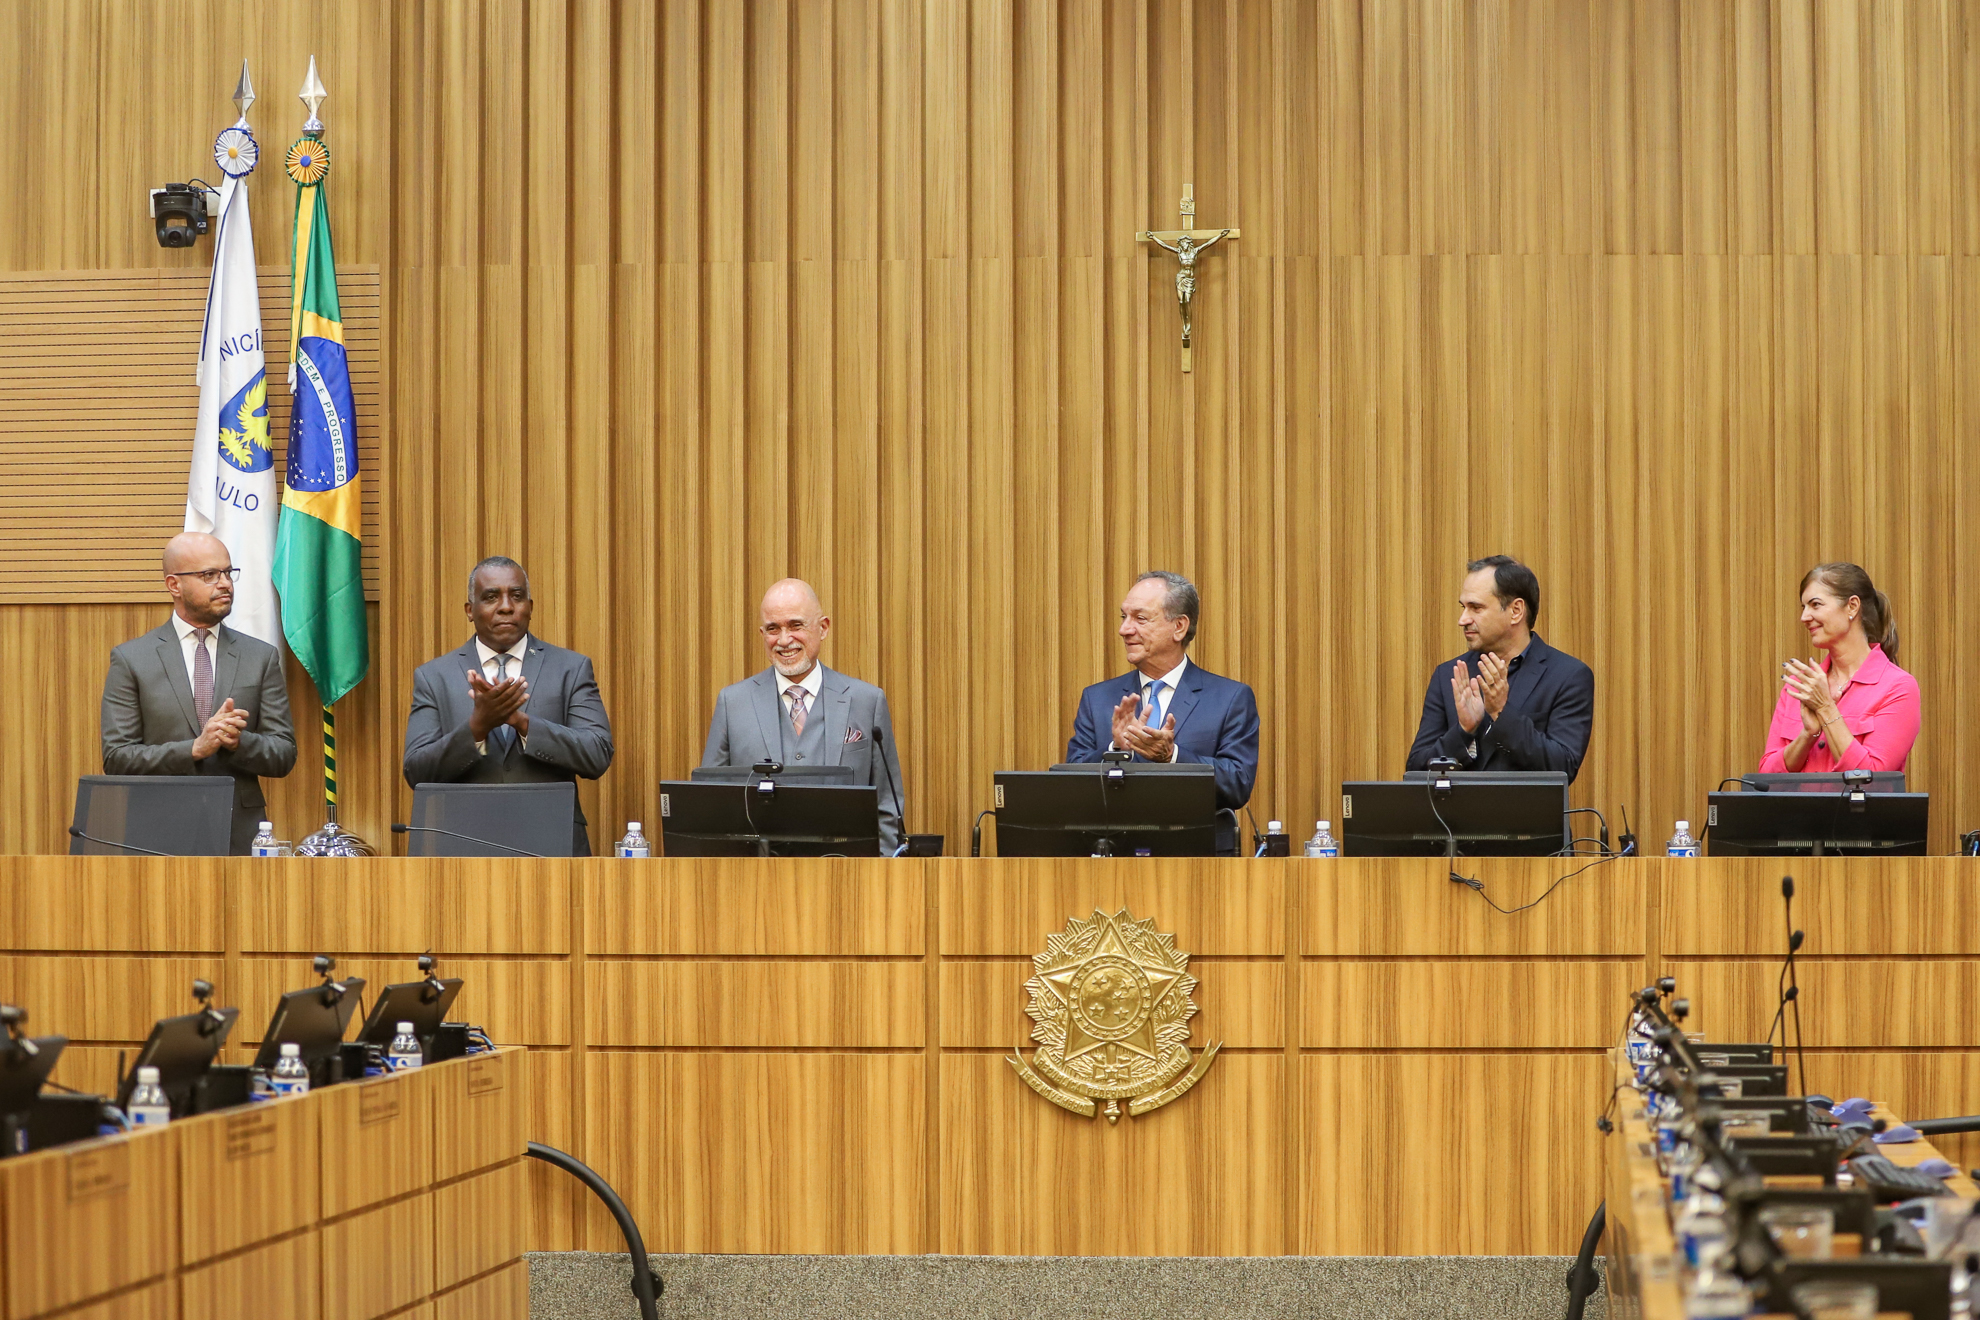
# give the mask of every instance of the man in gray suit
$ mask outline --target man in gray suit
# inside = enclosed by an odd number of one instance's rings
[[[224,542],[206,533],[181,533],[166,544],[163,560],[164,581],[173,603],[173,617],[157,629],[113,649],[101,705],[101,741],[105,774],[230,775],[235,780],[230,851],[246,856],[266,808],[258,776],[284,777],[292,770],[297,755],[280,652],[272,645],[221,626],[232,608],[236,571]]]
[[[851,766],[855,783],[878,789],[880,847],[883,855],[895,855],[901,846],[904,809],[899,761],[885,693],[876,686],[830,670],[817,661],[832,624],[813,588],[799,579],[783,579],[771,586],[761,602],[759,631],[772,667],[719,692],[702,762],[702,767],[748,766],[767,761],[793,766]]]
[[[476,636],[456,651],[417,667],[406,733],[402,773],[409,784],[574,782],[579,777],[597,780],[610,766],[614,750],[609,722],[588,657],[544,643],[528,634],[533,605],[526,573],[514,560],[499,555],[481,561],[470,574],[466,612]],[[574,818],[573,855],[591,855],[586,819],[579,807]]]

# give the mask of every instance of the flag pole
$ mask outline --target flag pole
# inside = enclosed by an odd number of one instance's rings
[[[322,706],[323,724],[323,747],[324,787],[328,828],[337,830],[338,822],[335,719],[333,706],[326,704]]]

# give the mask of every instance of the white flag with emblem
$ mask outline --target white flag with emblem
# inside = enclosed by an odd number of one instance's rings
[[[259,297],[246,178],[226,178],[220,189],[213,264],[196,377],[200,391],[184,529],[212,533],[226,545],[240,573],[228,626],[279,648],[283,645],[278,604],[271,577],[280,500],[270,438]]]

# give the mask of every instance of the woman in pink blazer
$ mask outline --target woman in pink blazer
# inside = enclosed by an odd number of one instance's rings
[[[1820,665],[1802,660],[1784,661],[1783,688],[1774,713],[1760,771],[1820,773],[1861,769],[1902,771],[1921,724],[1918,681],[1895,664],[1899,637],[1886,596],[1875,588],[1863,568],[1851,563],[1826,563],[1812,568],[1800,583],[1801,620],[1815,649],[1828,653]]]

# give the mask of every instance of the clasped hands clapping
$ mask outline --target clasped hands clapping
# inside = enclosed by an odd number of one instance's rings
[[[1174,754],[1176,721],[1173,713],[1166,715],[1160,728],[1151,728],[1141,717],[1141,698],[1134,694],[1126,694],[1112,711],[1112,742],[1115,749],[1132,751],[1153,762],[1169,762]]]
[[[527,738],[529,730],[529,718],[523,707],[528,698],[528,683],[521,675],[501,682],[491,682],[477,670],[467,670],[467,677],[473,704],[468,723],[473,740],[478,743],[485,741],[494,728],[505,724],[515,727],[518,738]]]
[[[1825,726],[1841,719],[1836,699],[1829,686],[1829,675],[1816,663],[1798,659],[1783,661],[1783,689],[1800,701],[1800,711],[1804,733],[1809,736],[1820,736]]]
[[[1479,674],[1471,676],[1462,660],[1453,664],[1451,680],[1454,700],[1462,729],[1468,734],[1473,734],[1487,717],[1496,720],[1502,712],[1507,701],[1509,680],[1509,664],[1489,650],[1479,654]]]
[[[246,728],[250,712],[236,708],[233,698],[228,698],[208,719],[193,744],[192,755],[195,759],[204,759],[222,750],[230,750],[238,747],[240,735]]]

